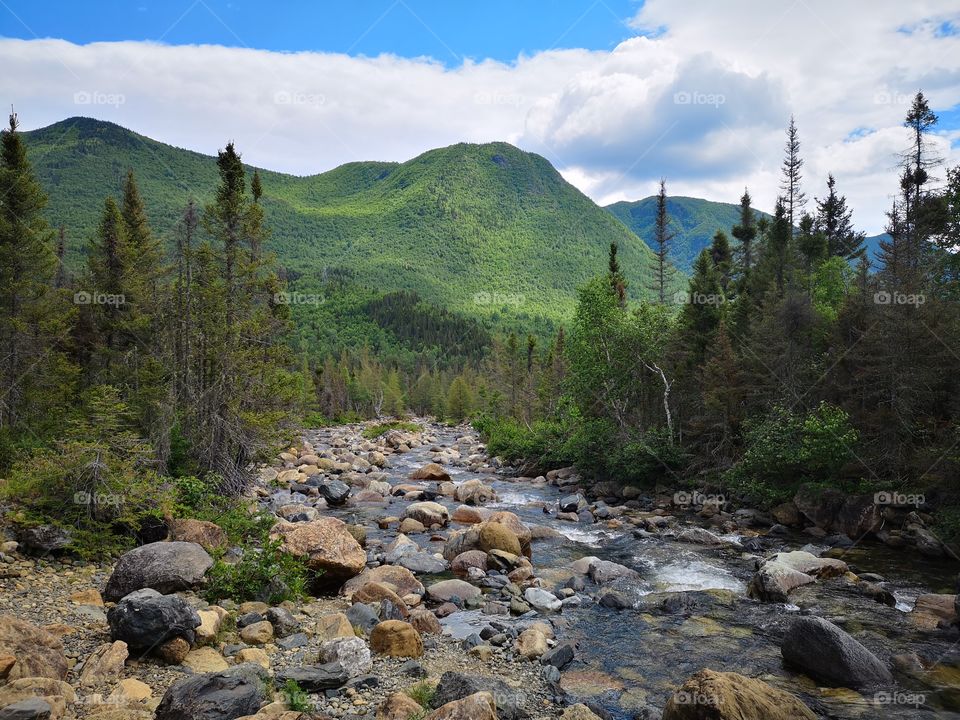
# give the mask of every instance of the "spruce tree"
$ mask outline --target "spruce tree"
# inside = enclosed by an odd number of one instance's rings
[[[618,247],[616,242],[611,242],[609,250],[608,267],[608,277],[612,288],[616,294],[621,308],[626,308],[626,281],[619,264],[618,255]]]
[[[836,183],[833,175],[829,173],[827,182],[828,194],[823,200],[816,199],[817,212],[815,222],[815,231],[823,235],[827,246],[826,251],[829,256],[836,256],[851,259],[862,253],[862,245],[865,235],[852,229],[852,210],[847,207],[846,198],[836,192]]]
[[[801,188],[803,161],[800,157],[800,145],[799,136],[794,117],[791,116],[787,132],[787,139],[785,147],[786,154],[782,166],[782,179],[780,187],[783,192],[787,219],[792,237],[797,222],[806,202],[806,197]]]
[[[712,240],[710,248],[710,253],[711,259],[720,277],[721,286],[726,294],[727,293],[733,276],[733,255],[728,238],[725,232],[721,230],[717,230]]]
[[[655,217],[653,241],[653,269],[654,280],[652,288],[660,304],[666,303],[668,285],[672,268],[669,262],[669,254],[671,243],[675,236],[670,227],[670,217],[668,212],[665,179],[661,178],[659,187]]]

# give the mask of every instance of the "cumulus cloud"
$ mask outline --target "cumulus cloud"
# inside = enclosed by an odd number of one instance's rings
[[[868,232],[878,232],[896,182],[895,157],[907,140],[900,124],[915,90],[922,86],[935,108],[951,108],[960,101],[960,38],[948,31],[960,18],[954,0],[921,0],[910,4],[816,0],[776,3],[647,0],[632,22],[639,34],[609,51],[557,50],[519,57],[515,62],[468,61],[451,68],[429,58],[360,57],[318,52],[284,53],[215,46],[172,46],[137,42],[99,43],[82,46],[59,40],[0,40],[0,97],[15,103],[26,127],[38,127],[78,114],[108,119],[164,142],[210,154],[233,138],[249,163],[298,174],[316,173],[355,159],[405,160],[431,148],[458,142],[508,141],[546,156],[573,183],[600,203],[651,195],[661,175],[667,177],[669,192],[735,202],[746,185],[762,209],[774,205],[786,122],[794,113],[801,132],[808,195],[822,195],[826,172],[833,172],[855,209],[855,220]],[[951,165],[960,162],[956,129],[939,137],[938,150]]]

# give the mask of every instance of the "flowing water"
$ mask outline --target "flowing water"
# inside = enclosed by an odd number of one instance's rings
[[[896,608],[876,603],[840,581],[819,582],[794,591],[791,604],[759,603],[746,597],[746,588],[754,569],[753,560],[737,548],[704,548],[657,537],[637,538],[629,522],[614,531],[601,524],[573,523],[556,519],[557,487],[509,477],[508,472],[477,474],[460,467],[445,466],[456,484],[478,477],[494,487],[499,499],[486,507],[514,512],[527,524],[551,527],[559,536],[533,542],[533,563],[546,588],[558,587],[573,575],[568,564],[583,556],[597,556],[638,570],[641,579],[617,587],[634,599],[634,608],[620,611],[603,608],[586,598],[581,607],[566,608],[556,619],[559,638],[578,643],[576,661],[564,671],[561,686],[572,696],[601,704],[616,720],[641,717],[647,704],[662,708],[672,691],[691,675],[704,667],[757,677],[801,697],[820,717],[850,719],[960,718],[960,635],[941,630],[923,631],[916,627],[910,613],[918,594],[951,591],[957,567],[875,545],[859,545],[843,557],[855,572],[875,572],[884,576],[898,603]],[[925,660],[923,671],[896,675],[897,685],[884,695],[818,687],[811,680],[784,667],[779,650],[780,639],[792,619],[805,611],[838,623],[883,658],[913,652]],[[331,510],[347,521],[367,525],[369,542],[390,542],[396,532],[377,530],[376,519],[384,515],[401,515],[405,502],[394,497],[389,504]],[[434,459],[428,445],[392,457],[387,480],[392,484],[408,482],[409,473]],[[442,620],[446,632],[462,637],[477,631],[492,619],[476,611],[460,611]],[[811,542],[808,535],[777,539],[771,550],[795,550]],[[435,446],[455,446],[461,431],[436,429]],[[444,543],[427,533],[413,538],[426,550],[439,553]],[[320,431],[310,440],[323,446],[338,429]],[[458,504],[450,498],[437,498],[452,511]],[[435,578],[421,577],[425,585]]]

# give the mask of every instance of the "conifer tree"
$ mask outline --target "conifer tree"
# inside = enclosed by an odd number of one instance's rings
[[[828,194],[823,200],[816,199],[817,213],[815,221],[815,231],[823,236],[827,246],[826,251],[829,256],[844,257],[850,259],[861,253],[864,234],[854,231],[852,223],[852,211],[847,206],[846,198],[836,192],[836,183],[833,175],[829,173],[827,182]]]
[[[662,177],[657,197],[653,242],[652,248],[654,253],[653,264],[653,271],[654,279],[652,288],[660,304],[664,304],[666,300],[669,281],[672,268],[669,262],[669,251],[675,235],[670,228],[670,219],[667,204],[665,181]]]
[[[617,296],[619,304],[622,308],[626,308],[626,281],[619,264],[618,255],[618,247],[615,242],[611,242],[609,250],[608,271],[608,275],[611,286]]]
[[[791,235],[795,232],[795,228],[806,202],[806,197],[801,187],[803,161],[800,157],[800,146],[799,135],[794,118],[791,116],[787,132],[787,139],[785,147],[786,154],[782,166],[782,179],[780,187],[784,194],[785,212]]]

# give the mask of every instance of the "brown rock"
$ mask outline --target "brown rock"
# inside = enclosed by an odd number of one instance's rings
[[[298,556],[306,556],[308,565],[311,569],[323,571],[319,581],[326,586],[338,585],[362,572],[366,563],[366,555],[361,546],[350,532],[346,524],[336,518],[322,517],[316,520],[299,523],[279,522],[271,529],[271,538],[282,540],[284,550]]]
[[[164,643],[157,649],[156,654],[166,663],[170,665],[179,665],[186,659],[187,655],[190,651],[190,645],[183,637],[176,637]]]
[[[415,502],[407,506],[401,518],[413,518],[428,528],[434,525],[445,526],[449,520],[449,514],[447,508],[438,503],[429,501]]]
[[[79,685],[84,686],[96,686],[119,678],[129,653],[127,644],[121,640],[99,646],[85,661],[79,679]]]
[[[274,637],[273,625],[269,621],[263,620],[243,627],[240,632],[240,638],[246,643],[256,645],[261,645],[272,641]]]
[[[167,518],[166,523],[168,527],[168,539],[172,541],[179,541],[196,543],[208,551],[225,547],[227,543],[227,536],[223,529],[214,523],[209,521],[193,519],[177,519]]]
[[[580,704],[576,704],[566,708],[561,716],[560,720],[601,720],[598,716],[589,709],[586,705]]]
[[[532,534],[528,526],[523,523],[516,514],[508,511],[499,511],[490,516],[489,522],[496,522],[505,525],[515,534],[519,541],[521,546],[521,553],[527,557],[531,557],[531,548]]]
[[[479,543],[480,549],[488,553],[492,550],[502,550],[517,556],[521,554],[521,548],[519,540],[516,535],[507,525],[491,520],[481,525],[479,531]]]
[[[346,638],[355,637],[355,633],[349,620],[344,613],[336,613],[324,616],[318,619],[316,625],[316,635],[323,640],[332,640],[338,638]]]
[[[76,591],[69,596],[70,603],[79,605],[89,605],[103,607],[103,600],[99,592],[93,588]]]
[[[376,720],[409,720],[423,712],[423,708],[415,701],[405,693],[399,692],[389,695],[378,707],[376,713]]]
[[[498,720],[493,695],[489,692],[481,692],[446,704],[429,714],[424,720]]]
[[[229,667],[228,663],[218,651],[211,647],[202,647],[188,652],[181,664],[197,673],[218,672],[225,670]]]
[[[522,632],[517,639],[515,643],[515,648],[521,657],[526,660],[534,660],[539,658],[547,652],[548,648],[547,637],[539,629],[531,628]]]
[[[669,700],[663,712],[663,720],[816,720],[816,716],[797,698],[766,683],[734,673],[715,672],[706,668],[688,679],[683,685]]]
[[[385,585],[401,596],[411,594],[424,595],[424,586],[409,569],[400,566],[385,565],[365,570],[358,576],[348,581],[343,588],[343,594],[349,598],[358,590],[369,582],[376,582]]]
[[[399,528],[399,532],[404,534],[421,533],[425,532],[426,528],[423,524],[414,518],[408,517],[401,522]]]
[[[424,609],[420,609],[411,613],[408,619],[410,623],[421,635],[426,634],[436,634],[438,635],[442,633],[442,628],[436,616],[428,610]]]
[[[383,600],[388,600],[395,605],[402,617],[406,618],[409,613],[408,609],[404,601],[392,590],[384,584],[375,582],[368,582],[353,594],[351,599],[353,603],[368,603],[380,602]]]
[[[460,505],[455,510],[451,517],[451,521],[463,524],[478,524],[489,518],[491,514],[489,510],[482,510],[478,508],[465,505]]]
[[[13,656],[17,659],[7,672],[7,678],[12,681],[23,678],[40,677],[61,680],[66,677],[68,668],[61,641],[53,635],[31,624],[9,615],[0,615],[0,656]]]
[[[423,652],[423,643],[420,634],[411,624],[398,620],[387,620],[376,625],[373,629],[370,636],[370,647],[373,652],[394,657],[420,657]]]
[[[430,463],[414,471],[409,477],[413,480],[424,480],[442,482],[450,481],[450,476],[438,463]]]
[[[466,576],[470,568],[476,568],[486,573],[488,568],[487,557],[487,553],[481,550],[469,550],[455,557],[451,562],[451,570],[456,574],[462,576]]]
[[[132,678],[128,678],[120,681],[109,697],[109,700],[120,704],[135,703],[144,701],[152,697],[152,690],[150,686],[139,680]]]

